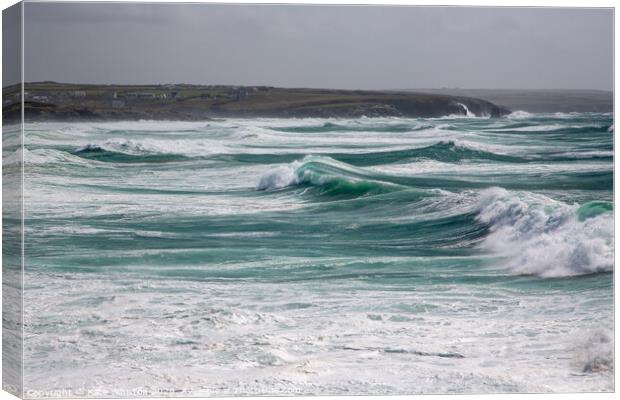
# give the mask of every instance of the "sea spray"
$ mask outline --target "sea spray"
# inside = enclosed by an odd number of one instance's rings
[[[465,104],[461,103],[457,103],[458,106],[461,107],[464,112],[464,117],[471,118],[477,117],[476,116],[476,114],[470,111],[468,107]],[[456,115],[452,115],[451,117],[460,116],[460,114]]]
[[[271,169],[261,176],[256,188],[258,191],[279,189],[295,185],[300,181],[297,171],[298,166],[300,165],[300,161],[294,161],[293,163],[276,167]]]
[[[399,185],[374,179],[368,171],[340,162],[329,157],[313,156],[308,156],[299,161],[295,161],[289,164],[281,165],[271,169],[262,175],[256,186],[256,190],[260,191],[281,189],[287,187],[304,184],[318,189],[315,193],[319,195],[346,197],[355,197],[373,194],[379,194],[401,189]]]
[[[592,212],[593,207],[581,209],[576,205],[569,205],[543,196],[530,193],[512,193],[500,188],[493,188],[482,191],[479,206],[478,220],[489,225],[490,233],[484,242],[484,246],[508,258],[506,264],[511,271],[520,274],[531,274],[543,277],[558,277],[607,272],[613,270],[613,219],[610,211],[611,205],[600,206]]]

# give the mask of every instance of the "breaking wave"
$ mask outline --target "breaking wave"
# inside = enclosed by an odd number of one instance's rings
[[[364,171],[328,157],[314,156],[307,156],[302,160],[274,168],[262,175],[255,189],[261,191],[275,190],[293,186],[305,186],[318,189],[318,194],[323,195],[343,197],[357,197],[368,195],[385,193],[401,189],[399,185],[374,179]]]
[[[465,104],[461,103],[456,103],[463,109],[465,113],[465,116],[469,118],[476,117],[476,114],[470,111],[468,107]]]
[[[122,141],[120,142],[108,142],[104,145],[88,144],[77,149],[72,154],[83,158],[105,162],[132,163],[157,163],[164,162],[185,161],[191,158],[184,155],[171,153],[161,153],[147,147],[139,143],[130,141]]]
[[[486,238],[483,245],[487,248],[509,258],[507,265],[514,273],[547,277],[564,277],[613,271],[613,227],[612,204],[604,202],[587,203],[581,206],[568,204],[553,200],[547,197],[530,193],[515,194],[499,188],[492,188],[482,191],[477,220],[488,225],[490,233]]]
[[[507,117],[505,118],[512,119],[529,119],[531,118],[535,115],[531,113],[526,111],[520,110],[516,110],[505,116]]]

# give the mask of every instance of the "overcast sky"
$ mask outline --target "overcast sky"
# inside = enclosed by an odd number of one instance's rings
[[[458,87],[463,88],[572,88],[613,90],[613,15],[611,9],[487,8],[457,8],[389,6],[215,5],[204,4],[25,3],[25,80],[89,83],[177,83],[263,85],[302,87],[377,89]]]

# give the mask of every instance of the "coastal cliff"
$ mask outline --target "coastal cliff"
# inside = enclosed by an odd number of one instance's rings
[[[334,90],[324,89],[298,89],[257,86],[145,85],[83,85],[49,82],[25,83],[24,98],[24,113],[27,121],[61,121],[86,120],[95,121],[118,120],[200,120],[212,118],[257,117],[284,118],[297,117],[344,118],[397,116],[402,117],[438,117],[450,115],[462,115],[499,117],[510,112],[488,101],[470,97],[411,92]],[[3,116],[6,122],[20,119],[21,97],[18,86],[4,89],[3,100]]]

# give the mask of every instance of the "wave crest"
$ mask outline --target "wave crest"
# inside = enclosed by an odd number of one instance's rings
[[[276,167],[268,171],[262,175],[256,187],[256,189],[260,191],[267,190],[274,190],[296,185],[300,181],[296,171],[300,161],[294,161],[293,163]]]
[[[484,246],[493,251],[510,258],[507,266],[514,272],[520,274],[537,275],[543,277],[560,277],[581,275],[613,271],[613,219],[610,204],[585,205],[581,207],[556,201],[541,195],[528,194],[516,195],[498,187],[483,191],[479,206],[477,220],[488,225],[490,232],[484,242]]]
[[[139,142],[135,142],[130,140],[123,140],[121,141],[109,141],[102,145],[96,144],[87,144],[74,151],[73,154],[83,158],[106,162],[132,163],[155,162],[164,162],[183,161],[190,158],[180,154],[164,152],[160,152],[159,149],[153,149]]]
[[[507,117],[505,118],[512,119],[529,119],[535,116],[531,113],[526,111],[520,110],[516,110],[505,116]]]
[[[295,161],[289,164],[279,166],[268,171],[262,175],[256,187],[257,190],[275,190],[293,186],[305,185],[315,189],[314,194],[344,197],[357,197],[365,195],[385,193],[400,189],[399,185],[374,179],[366,171],[335,160],[329,157],[315,156],[307,156],[301,161]]]

